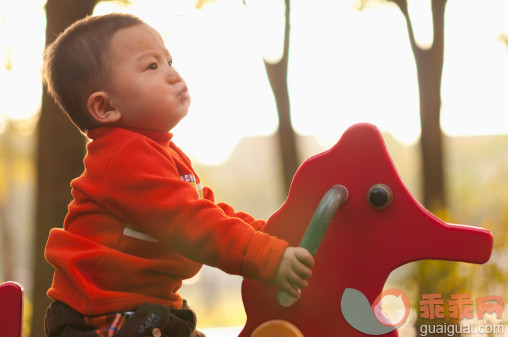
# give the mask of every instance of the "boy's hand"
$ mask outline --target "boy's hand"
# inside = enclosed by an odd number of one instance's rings
[[[284,253],[278,268],[275,278],[275,283],[290,296],[296,298],[300,297],[299,289],[307,288],[308,284],[307,280],[312,274],[311,268],[314,266],[314,258],[306,249],[299,247],[288,247]]]

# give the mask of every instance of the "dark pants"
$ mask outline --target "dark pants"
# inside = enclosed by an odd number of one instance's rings
[[[131,317],[123,321],[120,327],[117,323],[119,319],[113,319],[114,323],[104,326],[98,326],[91,323],[90,316],[85,316],[60,301],[53,301],[47,309],[45,320],[45,333],[46,337],[99,337],[108,336],[111,330],[115,331],[114,336],[119,337],[205,337],[205,335],[195,329],[196,323],[196,315],[188,306],[185,301],[181,309],[175,309],[156,304],[156,305],[145,303],[138,309],[134,313]],[[121,318],[119,314],[112,314],[111,317]],[[119,330],[115,329],[119,326]]]

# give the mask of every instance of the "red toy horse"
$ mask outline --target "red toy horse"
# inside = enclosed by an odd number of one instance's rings
[[[341,185],[348,193],[341,193],[328,227],[315,256],[315,266],[309,284],[298,301],[289,307],[282,307],[277,300],[277,288],[249,280],[243,281],[242,294],[248,321],[239,337],[279,337],[301,336],[310,337],[363,336],[367,335],[352,327],[341,309],[341,302],[351,289],[356,289],[371,305],[382,291],[385,282],[391,271],[404,264],[423,259],[434,259],[481,263],[488,261],[492,250],[493,240],[491,232],[479,228],[445,223],[425,209],[410,193],[400,179],[377,128],[368,124],[357,124],[348,129],[334,147],[305,161],[296,173],[287,199],[280,209],[271,216],[265,228],[266,232],[287,240],[294,246],[299,244],[323,195],[335,185]],[[381,334],[385,336],[398,336],[397,331],[392,328]]]

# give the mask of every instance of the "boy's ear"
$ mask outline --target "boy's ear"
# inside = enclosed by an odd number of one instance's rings
[[[102,124],[109,123],[117,122],[121,117],[121,113],[113,107],[110,103],[110,98],[108,94],[104,91],[99,91],[91,94],[88,99],[87,104],[87,108],[92,117],[98,122]]]

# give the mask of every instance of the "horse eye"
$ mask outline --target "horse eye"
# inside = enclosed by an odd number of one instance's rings
[[[393,195],[391,189],[387,185],[383,184],[374,184],[369,190],[367,196],[368,201],[371,206],[376,209],[383,209],[389,206],[393,199]]]

